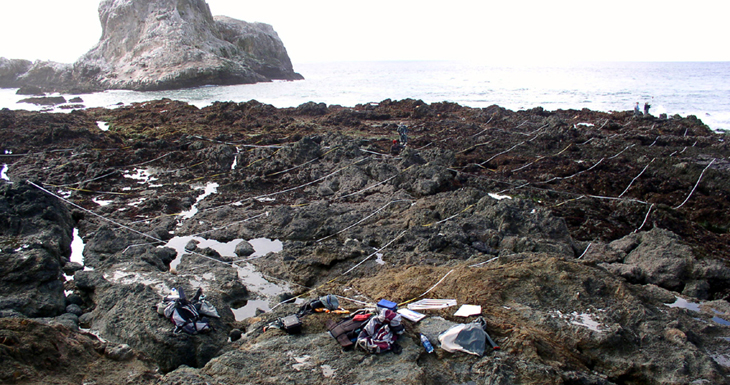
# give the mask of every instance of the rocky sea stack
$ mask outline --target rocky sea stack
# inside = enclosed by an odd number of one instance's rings
[[[181,102],[162,100],[104,109],[79,110],[66,114],[0,110],[0,351],[0,383],[195,384],[727,384],[730,364],[730,228],[730,137],[712,131],[697,118],[636,116],[631,113],[534,109],[514,112],[497,106],[469,108],[446,102],[429,104],[417,100],[385,101],[347,108],[316,103],[281,109],[254,101],[217,103],[201,109]],[[400,354],[343,351],[323,326],[341,315],[320,313],[305,317],[302,335],[263,327],[298,310],[298,304],[274,305],[297,294],[307,299],[334,293],[350,311],[384,298],[402,305],[418,298],[454,299],[460,304],[480,305],[487,329],[502,349],[478,356],[441,350],[435,337],[450,326],[475,319],[455,317],[456,307],[426,311],[428,317],[416,323],[405,320]],[[178,334],[154,306],[174,287],[201,289],[222,317],[212,321],[214,332],[198,335]],[[285,291],[265,292],[261,283],[246,281],[254,268]],[[280,249],[253,255],[261,238],[282,243]],[[72,238],[84,241],[83,262],[71,261]],[[392,146],[400,124],[408,126],[406,148]],[[243,303],[274,310],[237,316]],[[437,350],[429,355],[420,344],[419,333],[431,338]],[[207,246],[203,241],[229,245],[228,253]],[[170,245],[179,236],[185,248]]]
[[[76,92],[89,92],[109,89],[150,90],[166,90],[208,85],[224,85],[263,82],[275,79],[303,79],[294,70],[283,43],[270,25],[262,23],[251,23],[222,16],[213,17],[205,0],[102,0],[99,6],[99,14],[102,27],[102,36],[98,44],[73,64],[62,64],[54,62],[0,59],[0,87],[37,87],[45,91]]]

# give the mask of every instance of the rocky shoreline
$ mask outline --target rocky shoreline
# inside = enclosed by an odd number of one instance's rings
[[[730,360],[728,237],[730,213],[727,135],[712,131],[695,117],[634,116],[631,112],[508,110],[495,105],[483,109],[406,99],[346,107],[312,102],[283,110],[254,101],[243,103],[219,102],[203,108],[165,99],[110,109],[98,108],[58,114],[0,110],[0,157],[8,180],[0,181],[0,380],[9,383],[94,383],[224,384],[228,383],[591,384],[728,383]],[[456,308],[428,312],[428,319],[406,325],[401,354],[368,355],[360,351],[342,351],[323,326],[335,314],[315,314],[304,319],[304,334],[295,336],[262,327],[277,318],[296,311],[298,304],[275,305],[295,294],[307,298],[336,293],[349,310],[385,298],[400,304],[426,293],[432,298],[453,298],[460,304],[480,305],[490,333],[503,349],[479,357],[440,350],[428,355],[419,344],[418,333],[434,336],[448,325],[472,320],[452,316]],[[210,334],[192,336],[172,332],[172,325],[153,309],[164,294],[178,286],[191,291],[201,286],[221,315]],[[233,256],[190,242],[182,255],[166,245],[173,237],[193,235],[238,246]],[[290,290],[283,294],[260,293],[241,278],[244,264]],[[247,241],[261,238],[282,241],[283,250],[254,257]],[[260,299],[275,309],[237,320],[233,310]],[[84,243],[83,265],[70,261],[74,228]],[[407,147],[391,148],[399,124],[409,126]],[[233,328],[246,331],[238,341],[228,340]]]

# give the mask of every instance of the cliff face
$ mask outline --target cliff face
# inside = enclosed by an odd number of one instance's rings
[[[294,72],[285,47],[272,27],[262,23],[250,23],[225,17],[213,17],[205,0],[103,0],[98,7],[103,33],[98,44],[71,66],[45,62],[33,64],[31,69],[17,76],[0,77],[0,86],[9,87],[32,85],[51,90],[80,90],[84,91],[110,89],[156,90],[184,88],[210,84],[217,85],[251,83],[281,79],[302,79],[301,75]],[[18,73],[6,67],[0,61],[0,73]]]

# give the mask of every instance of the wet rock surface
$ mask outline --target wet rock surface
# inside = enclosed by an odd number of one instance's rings
[[[60,343],[70,344],[89,329],[109,343],[104,358],[129,365],[144,356],[160,370],[160,375],[136,377],[138,383],[342,383],[615,384],[728,383],[730,359],[728,239],[730,216],[727,135],[713,132],[694,117],[662,119],[619,112],[534,109],[514,112],[495,106],[476,110],[452,104],[406,100],[345,107],[311,103],[281,110],[258,102],[217,103],[203,109],[167,99],[119,107],[52,114],[0,110],[0,141],[10,181],[0,181],[2,219],[1,332],[37,323],[63,331]],[[474,320],[452,316],[456,308],[425,312],[432,318],[416,323],[405,321],[407,331],[399,340],[401,354],[368,355],[359,351],[343,351],[327,333],[323,323],[339,315],[316,314],[305,317],[301,336],[262,328],[279,317],[296,312],[297,304],[275,305],[292,295],[314,296],[335,293],[348,310],[386,298],[400,304],[419,298],[454,298],[460,303],[481,305],[488,331],[502,348],[479,357],[440,350],[427,355],[418,341],[419,331],[434,337],[446,325]],[[199,286],[220,314],[211,333],[194,336],[172,333],[173,326],[154,309],[174,286],[192,294]],[[289,291],[270,292],[244,276],[253,269]],[[4,360],[18,366],[39,364],[17,357],[11,340],[0,340]],[[82,265],[69,260],[73,228],[85,242]],[[409,145],[393,154],[390,150],[399,124],[409,125]],[[43,375],[65,380],[71,371],[29,371],[17,383],[37,381]],[[247,301],[269,310],[237,320],[235,314]],[[281,251],[259,251],[256,239],[281,240]],[[96,382],[121,382],[119,372],[99,373]],[[207,245],[207,240],[229,245],[230,251]],[[108,122],[108,131],[99,130],[96,121]]]

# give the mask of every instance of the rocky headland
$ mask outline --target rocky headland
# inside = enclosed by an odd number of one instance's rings
[[[205,0],[102,0],[99,6],[99,15],[102,27],[102,35],[98,44],[73,64],[0,58],[0,88],[20,88],[20,92],[34,94],[41,92],[85,93],[111,89],[146,90],[166,90],[208,85],[224,85],[263,82],[278,79],[294,80],[303,78],[294,71],[285,47],[272,26],[262,23],[250,23],[224,16],[213,16]]]
[[[203,109],[167,99],[107,109],[78,110],[65,114],[0,110],[0,157],[5,178],[0,183],[0,376],[3,383],[270,384],[294,383],[425,384],[730,384],[729,224],[730,220],[729,137],[711,130],[695,117],[638,117],[629,112],[535,109],[520,111],[405,100],[346,107],[313,103],[282,109],[252,101],[244,103],[218,102]],[[423,295],[481,306],[489,333],[502,348],[480,357],[440,350],[428,355],[419,344],[418,332],[434,338],[451,324],[472,321],[454,316],[454,308],[426,312],[429,317],[417,323],[407,321],[400,354],[369,355],[361,351],[344,351],[327,333],[323,323],[337,314],[315,314],[305,318],[301,336],[262,328],[272,320],[296,311],[298,304],[275,305],[292,296],[340,295],[342,306],[352,310],[384,298],[401,304]],[[191,292],[200,286],[221,314],[212,333],[194,336],[172,332],[172,324],[153,309],[170,288],[179,286]],[[165,244],[172,238],[193,235],[237,246],[232,256],[190,241],[181,253]],[[245,264],[289,291],[273,295],[262,294],[240,277]],[[262,237],[283,242],[279,251],[252,257],[251,241]],[[234,310],[256,299],[275,309],[237,318]],[[75,231],[85,244],[82,263],[69,260]],[[392,149],[398,124],[408,125],[408,146]],[[233,328],[245,331],[239,340],[228,340]]]

